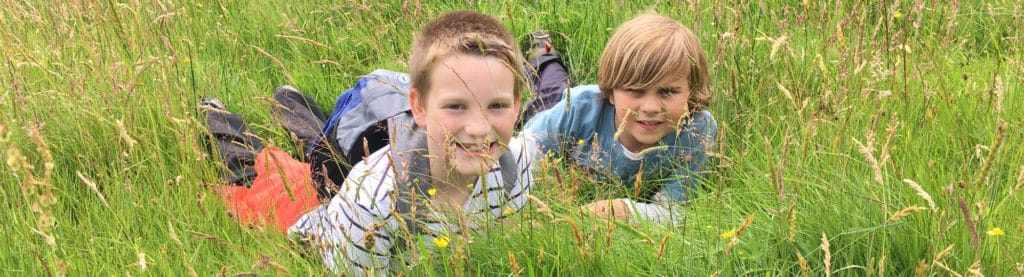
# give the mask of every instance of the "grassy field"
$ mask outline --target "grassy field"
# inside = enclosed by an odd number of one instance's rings
[[[195,106],[201,98],[215,95],[249,120],[251,128],[268,143],[296,153],[291,138],[267,114],[271,89],[288,83],[313,96],[328,111],[339,93],[376,67],[404,71],[413,31],[437,14],[453,9],[473,9],[499,17],[519,37],[539,27],[559,33],[556,48],[563,53],[577,83],[596,83],[597,60],[614,27],[640,12],[654,10],[694,28],[710,58],[714,99],[710,109],[721,125],[706,191],[687,206],[685,223],[677,227],[613,223],[580,215],[575,207],[586,200],[583,192],[615,193],[570,170],[540,173],[537,197],[551,207],[550,217],[535,206],[469,240],[457,237],[449,247],[429,252],[410,266],[412,275],[724,275],[960,275],[1021,276],[1024,259],[1024,147],[1023,35],[1024,9],[1018,1],[634,1],[318,1],[290,5],[284,1],[28,1],[0,0],[0,149],[4,154],[0,177],[0,275],[324,275],[316,256],[302,251],[273,229],[245,228],[229,217],[215,192],[216,168],[204,149],[205,131]]]

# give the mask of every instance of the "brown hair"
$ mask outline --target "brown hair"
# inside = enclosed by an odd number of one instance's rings
[[[409,63],[409,67],[411,78],[411,86],[419,92],[419,101],[425,101],[431,85],[431,75],[438,62],[453,55],[461,54],[488,57],[494,57],[505,63],[518,81],[514,85],[514,99],[519,99],[522,90],[525,86],[522,76],[523,59],[511,34],[499,21],[488,15],[472,11],[454,11],[442,15],[424,26],[414,40]]]
[[[619,26],[606,45],[599,62],[598,84],[605,99],[610,97],[613,89],[641,89],[649,87],[666,78],[672,78],[671,74],[676,74],[687,81],[690,91],[689,108],[692,113],[707,107],[711,97],[709,89],[709,75],[707,67],[706,55],[696,37],[690,29],[670,18],[655,14],[642,14]]]

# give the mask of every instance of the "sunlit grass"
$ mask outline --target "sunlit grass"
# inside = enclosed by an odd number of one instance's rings
[[[267,97],[276,85],[290,84],[307,93],[328,111],[338,94],[375,67],[403,71],[414,29],[443,11],[467,7],[494,15],[520,36],[538,28],[551,29],[577,83],[595,83],[598,57],[614,27],[632,16],[653,9],[694,28],[710,58],[714,99],[710,108],[721,126],[705,192],[685,206],[686,219],[677,227],[616,223],[581,215],[576,207],[595,197],[632,193],[596,183],[570,168],[549,165],[540,176],[536,196],[551,209],[541,213],[536,204],[471,238],[452,237],[447,247],[426,252],[408,270],[437,275],[483,274],[488,275],[813,275],[969,275],[973,270],[992,276],[1020,275],[1024,208],[1024,153],[1021,34],[1024,12],[1016,1],[698,2],[609,1],[524,3],[487,1],[450,3],[354,1],[294,4],[264,1],[136,2],[98,1],[48,3],[4,0],[0,20],[0,146],[5,164],[0,165],[0,243],[9,249],[0,254],[0,271],[7,275],[117,275],[146,273],[162,275],[240,273],[309,275],[322,273],[320,262],[274,230],[241,226],[229,216],[215,192],[216,169],[203,144],[206,134],[194,105],[203,97],[215,95],[248,119],[254,132],[267,142],[295,153],[296,146],[268,115]]]

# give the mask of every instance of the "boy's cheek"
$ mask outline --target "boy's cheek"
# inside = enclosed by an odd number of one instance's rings
[[[499,130],[509,130],[513,129],[515,123],[518,118],[518,113],[514,112],[503,112],[499,113],[495,113],[488,117],[489,121],[494,129]]]

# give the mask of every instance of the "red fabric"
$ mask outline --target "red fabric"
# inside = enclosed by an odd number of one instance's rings
[[[257,156],[255,163],[256,177],[249,188],[242,186],[228,186],[221,191],[221,195],[231,212],[244,224],[256,224],[269,223],[283,232],[296,222],[300,217],[320,204],[315,190],[311,182],[311,174],[309,164],[296,160],[287,153],[275,147],[266,147]]]

